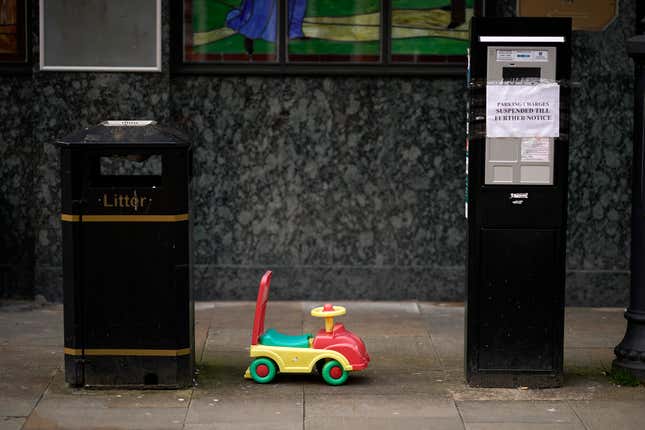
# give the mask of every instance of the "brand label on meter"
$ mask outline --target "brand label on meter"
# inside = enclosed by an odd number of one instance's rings
[[[498,62],[507,62],[511,61],[518,62],[548,62],[548,51],[544,50],[500,50],[502,49],[496,51],[496,58]]]

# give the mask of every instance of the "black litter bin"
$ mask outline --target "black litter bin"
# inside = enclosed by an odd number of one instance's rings
[[[73,386],[118,386],[171,388],[192,385],[194,358],[194,309],[191,291],[189,192],[191,165],[190,145],[187,139],[175,130],[159,126],[153,121],[106,121],[61,139],[57,143],[61,149],[65,362],[66,381]]]

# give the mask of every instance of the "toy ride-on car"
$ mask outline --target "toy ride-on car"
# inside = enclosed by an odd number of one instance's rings
[[[250,356],[254,359],[246,371],[244,376],[259,383],[267,383],[273,380],[277,373],[310,373],[315,369],[321,374],[324,381],[331,385],[341,385],[348,379],[348,372],[366,369],[370,359],[362,340],[344,327],[341,323],[334,324],[334,317],[346,314],[345,307],[328,304],[311,310],[311,316],[325,318],[325,326],[314,338],[311,334],[297,335],[286,335],[273,329],[263,330],[272,272],[268,270],[261,279],[257,298],[250,350]]]

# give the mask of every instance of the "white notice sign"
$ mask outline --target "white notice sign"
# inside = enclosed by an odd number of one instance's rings
[[[554,83],[547,84],[527,85],[487,85],[486,106],[486,137],[559,137],[559,85]]]

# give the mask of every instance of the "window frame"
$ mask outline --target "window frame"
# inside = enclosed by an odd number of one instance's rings
[[[17,6],[18,20],[23,24],[19,30],[22,30],[22,37],[19,41],[19,48],[21,51],[18,56],[13,57],[9,55],[0,55],[0,74],[31,74],[33,66],[32,53],[32,40],[31,36],[32,32],[32,6],[30,0],[17,0]]]

